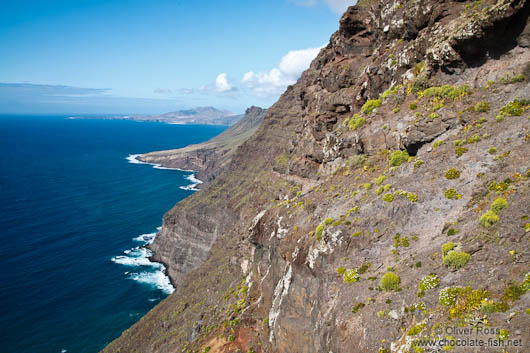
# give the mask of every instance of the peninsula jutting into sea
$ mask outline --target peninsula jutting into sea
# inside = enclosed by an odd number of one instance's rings
[[[1,58],[0,72],[16,83],[0,83],[0,109],[20,112],[0,117],[1,173],[0,224],[6,233],[2,237],[2,290],[0,334],[7,352],[286,353],[530,352],[530,13],[530,0],[432,1],[290,1],[205,3],[201,2],[95,2],[65,4],[52,0],[46,16],[10,4],[3,26],[13,50]],[[42,50],[41,62],[53,75],[27,64],[28,44],[57,49],[67,61]],[[26,83],[23,72],[42,82],[61,79],[72,86]],[[60,108],[64,115],[27,115],[29,108],[44,112]],[[68,54],[58,42],[74,45]],[[49,64],[58,60],[64,65],[60,70]]]

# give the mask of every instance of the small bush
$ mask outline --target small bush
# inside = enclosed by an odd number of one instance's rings
[[[343,267],[341,266],[337,268],[336,272],[341,275],[343,275],[345,272],[347,270]]]
[[[387,202],[392,202],[394,199],[394,195],[392,193],[388,193],[383,196],[383,200]]]
[[[420,282],[418,286],[417,296],[419,297],[423,297],[424,296],[426,291],[430,289],[437,288],[439,285],[439,277],[435,274],[430,274],[426,276],[420,281]]]
[[[398,151],[400,150],[392,152],[390,159],[390,166],[394,166],[396,167],[408,161],[409,157],[409,155],[407,151]]]
[[[379,285],[382,290],[387,291],[395,291],[399,289],[399,286],[401,282],[399,276],[392,272],[386,272],[382,278],[381,279]]]
[[[460,232],[456,229],[452,228],[450,228],[447,233],[447,236],[453,236],[459,233]]]
[[[417,109],[417,104],[415,103],[410,103],[409,108],[411,109],[409,110],[413,110]]]
[[[317,241],[320,241],[321,239],[322,234],[324,229],[324,225],[322,224],[321,224],[317,226],[315,230],[315,233]]]
[[[387,176],[383,175],[381,175],[375,179],[374,183],[377,185],[379,185],[387,179]]]
[[[499,115],[506,116],[521,116],[524,110],[524,108],[530,105],[530,102],[523,100],[513,100],[500,109]]]
[[[473,108],[475,112],[489,112],[490,108],[490,106],[489,102],[482,101],[484,102],[478,102]]]
[[[488,151],[489,154],[495,154],[497,152],[497,148],[492,146],[492,147],[489,148]]]
[[[454,168],[450,168],[452,169],[447,170],[445,174],[445,178],[448,179],[457,179],[460,177],[461,173],[460,171]]]
[[[460,294],[463,290],[463,288],[459,287],[449,287],[442,289],[439,294],[439,303],[443,306],[450,306],[455,305],[457,301]]]
[[[358,114],[355,114],[348,122],[348,128],[351,130],[356,130],[362,127],[366,121],[366,119]]]
[[[507,207],[507,205],[508,205],[506,200],[502,198],[498,198],[491,204],[491,208],[490,209],[497,214],[503,209]]]
[[[481,216],[479,220],[479,224],[486,228],[488,228],[499,221],[499,218],[496,213],[491,210],[489,210]]]
[[[362,112],[368,115],[370,115],[374,110],[382,105],[382,103],[381,99],[372,99],[374,100],[369,100],[365,103],[361,109]]]
[[[456,200],[461,199],[462,195],[457,192],[456,190],[451,188],[452,189],[449,189],[444,192],[444,196],[448,199],[452,200]]]
[[[455,152],[457,156],[457,157],[461,157],[462,155],[468,151],[468,149],[464,147],[457,147],[455,148]]]
[[[455,245],[453,242],[449,242],[444,244],[443,244],[441,248],[443,257],[444,256],[446,256],[448,252],[454,249]]]
[[[443,264],[455,270],[457,270],[465,266],[470,259],[470,255],[469,254],[465,252],[449,251],[446,256],[443,257]]]
[[[324,222],[325,225],[331,225],[333,222],[333,218],[329,217],[325,219]]]
[[[365,303],[359,302],[361,303],[358,303],[352,307],[352,313],[357,313],[358,311],[364,307],[365,307]]]
[[[407,336],[415,336],[421,333],[425,327],[425,323],[421,323],[417,325],[416,325],[410,329],[407,333]]]
[[[460,86],[443,85],[438,87],[430,87],[423,91],[423,96],[429,98],[433,97],[455,99],[461,97],[470,93],[470,89],[468,85]]]
[[[359,281],[360,279],[360,278],[356,270],[357,269],[348,269],[347,271],[346,269],[343,275],[343,281],[346,283],[354,283]]]

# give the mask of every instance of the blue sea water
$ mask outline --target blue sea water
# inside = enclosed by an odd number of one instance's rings
[[[161,269],[147,260],[145,251],[138,247],[149,241],[160,225],[163,214],[177,202],[194,192],[180,188],[190,184],[190,172],[156,169],[149,165],[134,164],[126,159],[129,155],[163,149],[176,148],[206,140],[223,131],[226,127],[133,122],[128,121],[69,119],[57,116],[0,116],[0,350],[5,353],[22,353],[97,352],[135,322],[172,290]]]

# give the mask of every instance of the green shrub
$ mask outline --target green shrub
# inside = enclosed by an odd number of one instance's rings
[[[497,148],[492,146],[492,147],[489,148],[488,151],[489,154],[495,154],[497,152]]]
[[[399,276],[392,272],[386,272],[380,281],[379,286],[382,290],[387,291],[394,291],[398,290],[401,282]]]
[[[450,228],[447,233],[447,236],[453,236],[459,233],[460,232],[456,229],[452,228]]]
[[[481,216],[479,220],[479,224],[486,228],[488,228],[499,221],[499,218],[496,213],[491,210],[489,210]]]
[[[453,242],[449,242],[444,244],[443,244],[441,248],[443,257],[444,256],[446,256],[448,252],[454,249],[455,245]]]
[[[386,176],[382,174],[376,178],[374,182],[377,185],[379,185],[387,179],[387,176]]]
[[[497,198],[491,205],[490,209],[497,214],[503,209],[507,207],[507,205],[508,205],[506,200],[502,198]]]
[[[430,274],[424,277],[423,277],[418,286],[417,296],[419,297],[423,297],[424,296],[426,291],[430,289],[437,288],[439,285],[439,277],[435,274]]]
[[[324,220],[324,224],[327,225],[331,225],[333,222],[333,218],[329,217],[328,217]]]
[[[315,233],[317,241],[320,241],[321,239],[322,234],[324,229],[324,225],[322,224],[321,224],[317,226],[315,230]]]
[[[368,115],[370,115],[373,111],[374,110],[382,105],[382,103],[381,99],[372,99],[374,100],[369,100],[365,103],[361,109],[362,112]]]
[[[434,113],[430,113],[429,116],[429,118],[435,120],[433,119],[437,119],[439,116],[438,114],[433,112]]]
[[[461,157],[462,155],[468,151],[468,149],[464,147],[457,147],[455,148],[455,152],[457,156],[457,157]]]
[[[357,272],[360,274],[363,274],[367,272],[371,265],[370,263],[365,263],[367,264],[363,264],[359,267]]]
[[[445,178],[448,179],[457,179],[460,177],[461,173],[460,171],[454,168],[450,168],[452,169],[447,170],[445,174]]]
[[[462,195],[458,193],[455,189],[450,188],[444,192],[444,196],[448,199],[452,200],[456,200],[461,199]]]
[[[490,106],[489,102],[484,101],[482,102],[478,102],[474,107],[474,111],[477,112],[489,112],[490,108]]]
[[[417,104],[415,103],[410,103],[409,108],[411,109],[409,110],[413,110],[417,109]]]
[[[467,253],[463,252],[459,252],[451,250],[447,254],[447,255],[443,257],[443,264],[455,270],[457,270],[465,266],[470,259],[470,255]]]
[[[407,151],[398,151],[400,150],[392,152],[390,159],[390,166],[394,166],[396,167],[408,161],[409,157],[409,155]]]
[[[234,335],[230,335],[228,338],[228,341],[231,342],[235,341],[235,336]]]
[[[355,114],[348,122],[348,128],[351,130],[356,130],[362,127],[366,121],[366,119],[358,114]]]
[[[463,288],[459,287],[448,287],[443,289],[442,289],[439,294],[439,301],[440,305],[445,306],[451,306],[457,303],[458,298],[463,290]]]
[[[343,275],[343,281],[346,283],[354,283],[359,281],[360,279],[356,269],[348,269],[347,271],[346,269]]]
[[[504,116],[521,116],[525,108],[529,105],[530,105],[530,102],[525,100],[513,100],[500,109],[499,115]]]
[[[346,270],[344,267],[341,266],[337,268],[336,272],[341,275],[343,275]]]
[[[383,196],[383,200],[387,202],[392,202],[394,199],[394,195],[392,193],[388,193]]]
[[[456,99],[470,93],[470,89],[468,85],[460,86],[443,85],[438,87],[432,87],[428,88],[423,91],[423,96],[429,98],[434,97],[443,98]]]
[[[357,313],[358,311],[364,307],[365,307],[365,303],[359,302],[361,303],[358,303],[352,307],[352,313]]]

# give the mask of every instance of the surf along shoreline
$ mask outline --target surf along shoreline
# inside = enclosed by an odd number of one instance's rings
[[[150,246],[158,234],[162,227],[160,225],[155,233],[143,234],[137,237],[133,238],[134,241],[143,242],[143,244],[124,251],[122,254],[112,257],[111,261],[117,264],[133,268],[150,267],[152,271],[143,271],[137,270],[126,271],[125,274],[131,279],[138,282],[153,285],[158,289],[168,295],[172,293],[176,289],[176,285],[168,274],[167,270],[168,264],[158,260],[154,260],[155,254]],[[140,154],[131,154],[125,158],[130,164],[138,164],[151,165],[153,168],[163,170],[175,170],[191,174],[185,177],[191,184],[183,186],[179,186],[180,189],[190,191],[200,191],[197,187],[204,182],[196,178],[196,171],[170,167],[165,167],[159,164],[146,162],[139,159]],[[157,273],[163,274],[164,278],[158,278]]]

